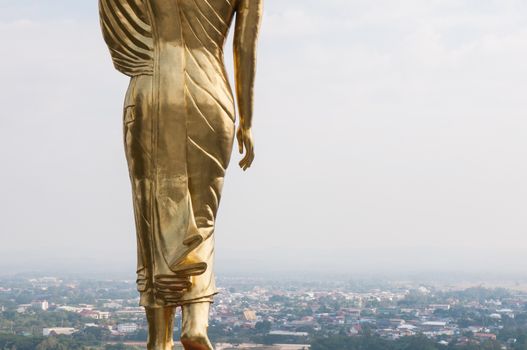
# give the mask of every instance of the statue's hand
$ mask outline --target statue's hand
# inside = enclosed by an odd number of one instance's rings
[[[254,151],[254,142],[252,134],[251,128],[246,128],[240,125],[237,132],[237,137],[239,150],[240,154],[243,154],[245,148],[245,155],[239,163],[239,165],[244,171],[248,169],[251,165],[253,161],[255,156]]]

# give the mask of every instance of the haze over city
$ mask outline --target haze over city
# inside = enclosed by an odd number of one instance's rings
[[[527,268],[527,219],[527,162],[527,98],[527,2],[519,0],[375,0],[267,0],[259,54],[255,118],[256,158],[253,168],[244,174],[236,165],[241,156],[234,154],[227,175],[216,231],[216,269],[219,273],[246,272],[383,273],[435,271],[521,273]],[[23,0],[0,3],[0,30],[2,61],[0,68],[0,150],[2,190],[0,200],[0,274],[35,270],[92,271],[131,271],[135,268],[135,236],[130,189],[122,141],[122,102],[128,79],[114,71],[99,29],[97,1]],[[225,49],[227,67],[232,67],[231,46]]]

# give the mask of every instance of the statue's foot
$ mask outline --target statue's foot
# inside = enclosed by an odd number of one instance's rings
[[[181,342],[185,350],[213,350],[213,347],[207,335],[208,321],[210,302],[201,302],[199,303],[195,303],[182,306],[182,321]]]
[[[173,344],[171,343],[165,343],[161,344],[147,345],[147,349],[150,350],[173,350],[174,348]]]
[[[213,350],[213,347],[207,335],[193,335],[183,334],[180,339],[183,346],[185,350]]]
[[[172,336],[173,332],[174,313],[174,309],[170,307],[165,308],[146,308],[147,320],[148,318],[149,333],[147,345],[147,350],[173,350],[174,344]]]

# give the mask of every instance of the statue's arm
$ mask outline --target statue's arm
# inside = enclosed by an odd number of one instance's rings
[[[236,90],[240,120],[240,124],[237,134],[239,149],[240,153],[243,153],[245,147],[245,156],[240,162],[240,167],[244,170],[250,167],[254,159],[254,143],[251,130],[253,114],[254,87],[256,68],[256,58],[257,44],[259,28],[263,12],[263,0],[237,0],[235,32],[234,39],[234,62]]]

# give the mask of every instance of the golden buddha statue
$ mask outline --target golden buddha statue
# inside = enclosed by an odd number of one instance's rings
[[[149,328],[148,350],[167,350],[173,348],[173,324],[175,307],[182,307],[182,328],[181,341],[185,349],[213,349],[207,334],[209,307],[217,291],[214,278],[214,227],[226,169],[229,163],[234,139],[236,133],[240,152],[245,154],[239,164],[244,171],[251,166],[254,158],[253,138],[251,132],[257,37],[262,14],[262,0],[99,0],[102,31],[117,70],[131,77],[124,104],[124,142],[132,187],[137,239],[137,281],[141,305],[145,307]],[[240,122],[236,132],[234,99],[224,65],[223,49],[230,26],[235,21],[234,45],[235,83]]]

